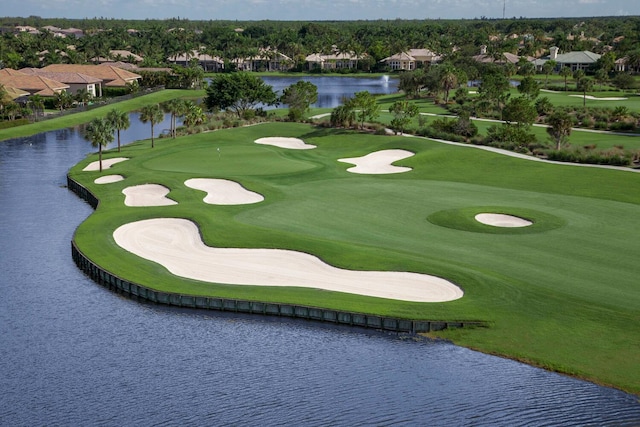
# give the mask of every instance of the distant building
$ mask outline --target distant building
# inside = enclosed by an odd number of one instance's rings
[[[401,70],[414,70],[422,66],[427,66],[441,61],[442,57],[428,49],[410,49],[407,51],[397,53],[380,61],[388,66],[390,70],[396,71]]]
[[[550,48],[550,54],[535,60],[533,62],[537,70],[541,70],[544,63],[550,60],[554,60],[556,63],[556,70],[566,67],[570,68],[572,71],[583,70],[587,70],[592,66],[600,59],[601,55],[588,51],[575,51],[562,54],[559,53],[559,48],[554,46]]]
[[[187,67],[192,61],[197,60],[199,66],[203,68],[205,72],[216,72],[224,69],[224,62],[221,58],[212,56],[197,50],[193,50],[188,53],[184,53],[167,58],[167,62]]]

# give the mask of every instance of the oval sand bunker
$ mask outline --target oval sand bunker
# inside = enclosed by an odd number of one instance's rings
[[[282,148],[303,150],[316,148],[316,146],[311,144],[307,144],[302,140],[297,138],[287,137],[263,137],[265,138],[260,138],[254,141],[255,143],[265,145],[270,145]]]
[[[120,175],[107,175],[98,178],[94,180],[94,183],[99,184],[105,184],[118,182],[124,180],[124,177]]]
[[[206,246],[202,240],[197,225],[190,220],[176,218],[156,218],[129,223],[118,227],[113,234],[114,240],[120,247],[145,259],[161,264],[175,275],[201,281],[239,285],[276,286],[287,286],[311,288],[407,301],[426,302],[444,302],[460,299],[464,292],[456,285],[444,279],[430,275],[407,272],[373,271],[355,271],[336,268],[309,254],[288,250],[268,249],[219,248]]]
[[[484,213],[475,215],[475,219],[479,222],[488,225],[498,227],[504,227],[511,228],[524,227],[529,226],[533,224],[532,222],[525,219],[510,215],[502,214]]]

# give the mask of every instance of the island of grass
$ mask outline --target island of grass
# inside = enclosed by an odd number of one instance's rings
[[[71,169],[69,176],[89,189],[101,201],[97,209],[78,229],[73,239],[81,251],[97,265],[122,278],[156,290],[185,294],[304,305],[409,319],[482,320],[490,323],[488,328],[446,330],[436,334],[461,345],[595,381],[635,393],[640,392],[640,296],[638,256],[640,249],[640,175],[632,172],[542,163],[418,138],[374,135],[288,123],[273,123],[157,141],[152,150],[148,141],[135,142],[118,152],[104,152],[104,158],[128,158],[102,172],[82,170],[98,156],[91,156]],[[337,269],[353,271],[402,272],[437,277],[458,287],[464,295],[436,302],[415,301],[313,288],[217,283],[172,274],[166,266],[137,255],[117,244],[117,230],[134,223],[151,224],[157,219],[186,221],[196,227],[203,245],[209,248],[286,250],[310,255]],[[264,198],[256,202],[221,205],[203,202],[210,194],[184,184],[193,179],[230,181]],[[393,162],[395,173],[375,174],[348,172],[358,159],[392,150],[414,153]],[[159,206],[126,206],[124,189],[152,184],[163,187],[172,204]],[[500,227],[475,220],[478,214],[511,216],[531,223],[522,227]],[[261,138],[295,138],[316,148],[301,150],[255,143]],[[96,181],[100,176],[121,176],[119,180]]]

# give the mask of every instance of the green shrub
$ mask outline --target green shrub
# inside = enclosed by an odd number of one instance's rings
[[[29,124],[30,122],[29,120],[25,118],[21,118],[21,119],[12,120],[8,121],[4,121],[0,122],[0,129],[6,129],[23,125]]]

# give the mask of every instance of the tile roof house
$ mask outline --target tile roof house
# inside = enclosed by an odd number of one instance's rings
[[[413,70],[423,65],[429,65],[440,61],[443,57],[427,49],[408,49],[410,50],[395,54],[380,61],[380,62],[384,63],[392,70]]]
[[[142,76],[126,70],[110,65],[89,65],[67,64],[52,64],[40,69],[47,72],[59,72],[78,73],[103,80],[102,87],[126,87],[127,84],[142,79]]]
[[[93,97],[98,97],[102,96],[102,86],[103,80],[84,74],[76,72],[54,72],[36,68],[26,68],[19,70],[26,74],[41,76],[66,84],[70,87],[66,90],[72,94],[76,94],[81,90],[86,90]]]
[[[42,76],[26,74],[16,70],[6,68],[0,70],[0,84],[6,87],[10,87],[23,90],[27,92],[31,95],[53,96],[69,88],[69,86],[63,83]]]

